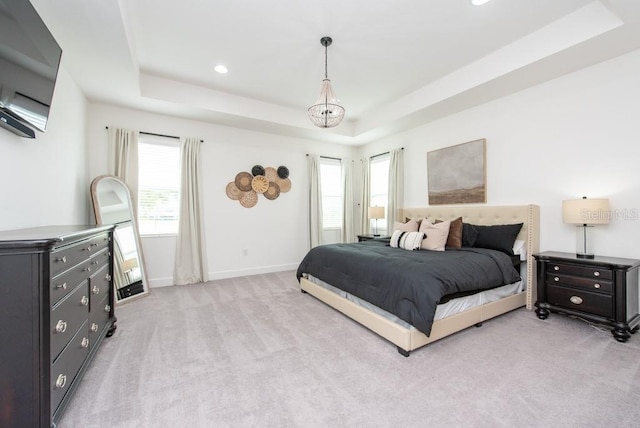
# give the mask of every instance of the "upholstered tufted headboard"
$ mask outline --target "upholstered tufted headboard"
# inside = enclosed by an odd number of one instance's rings
[[[527,272],[527,308],[532,310],[536,295],[535,267],[532,255],[539,252],[539,205],[498,206],[466,205],[449,205],[447,206],[432,206],[420,208],[405,208],[401,210],[399,218],[427,218],[433,223],[436,219],[447,220],[463,217],[463,222],[480,225],[491,225],[523,223],[523,226],[517,238],[526,242]]]

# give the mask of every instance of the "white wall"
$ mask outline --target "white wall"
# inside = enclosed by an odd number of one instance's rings
[[[427,186],[426,153],[431,150],[483,138],[487,140],[487,203],[492,205],[533,203],[541,206],[541,250],[575,251],[575,226],[562,224],[561,201],[585,196],[609,198],[613,210],[621,215],[608,225],[595,227],[594,244],[595,254],[634,258],[640,257],[640,219],[640,134],[638,125],[640,118],[640,50],[629,54],[423,126],[368,145],[363,150],[363,154],[370,155],[401,146],[405,147],[405,207],[427,206]]]
[[[307,153],[316,153],[328,156],[353,156],[353,148],[244,130],[99,104],[91,104],[89,110],[90,176],[94,177],[107,172],[107,135],[105,125],[176,136],[194,136],[204,140],[201,152],[203,161],[204,203],[209,274],[211,279],[237,276],[296,268],[308,248],[308,200]],[[254,208],[246,208],[226,197],[225,187],[240,171],[250,171],[255,164],[276,167],[283,165],[289,167],[292,190],[271,201],[261,197]],[[150,286],[171,285],[175,250],[175,237],[150,237],[142,239]]]
[[[87,103],[85,97],[63,67],[61,67],[55,89],[50,117],[46,133],[36,132],[36,139],[22,138],[0,127],[0,230],[6,230],[38,226],[68,224],[86,224],[88,220],[89,197],[87,167],[86,122]]]

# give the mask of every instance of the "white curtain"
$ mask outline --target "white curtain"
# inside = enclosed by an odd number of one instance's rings
[[[367,157],[361,160],[361,209],[360,213],[361,221],[361,234],[371,234],[370,220],[368,216],[368,208],[370,204],[370,158]]]
[[[130,190],[133,206],[134,213],[137,213],[138,189],[138,142],[139,132],[131,130],[110,127],[108,130],[108,174],[116,176],[126,183]]]
[[[404,175],[403,158],[403,149],[390,150],[389,176],[388,187],[387,222],[388,235],[393,231],[393,227],[399,213],[399,211],[403,206],[403,179]],[[404,219],[399,220],[403,221]]]
[[[181,148],[181,178],[179,224],[179,229],[177,239],[174,273],[174,284],[179,285],[208,281],[206,246],[204,228],[202,188],[200,150],[201,142],[195,138],[180,138]]]
[[[343,214],[342,237],[342,243],[349,243],[356,242],[357,233],[354,222],[354,195],[353,160],[347,159],[342,159],[341,163],[343,190]]]
[[[309,197],[309,221],[310,243],[311,248],[322,244],[323,225],[322,206],[321,180],[320,177],[320,163],[319,156],[315,155],[308,155],[309,177],[310,188]]]

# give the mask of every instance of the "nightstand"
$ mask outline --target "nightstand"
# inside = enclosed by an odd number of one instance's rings
[[[612,334],[617,341],[626,342],[630,337],[630,333],[635,333],[640,327],[639,275],[640,267],[640,260],[597,256],[593,259],[578,258],[575,254],[558,252],[545,252],[533,255],[537,268],[537,299],[535,312],[540,319],[546,319],[551,312],[563,313],[580,317],[590,321],[612,327]]]
[[[358,241],[358,242],[369,241],[367,240],[378,239],[389,239],[390,237],[391,236],[383,235],[379,235],[366,234],[362,235],[357,235]]]

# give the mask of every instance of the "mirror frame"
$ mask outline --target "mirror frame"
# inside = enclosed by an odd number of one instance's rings
[[[134,210],[130,190],[127,184],[116,176],[110,175],[101,175],[94,178],[91,183],[90,190],[95,220],[97,225],[104,225],[98,195],[98,185],[104,181],[112,181],[123,186],[126,191],[127,201],[129,208],[131,219],[131,224],[137,249],[139,260],[139,265],[141,276],[143,291],[134,295],[123,298],[118,297],[118,291],[116,288],[115,279],[113,282],[115,302],[119,304],[134,300],[148,295],[150,291],[146,273],[146,269],[137,222],[137,217]],[[115,241],[115,229],[112,237]]]

